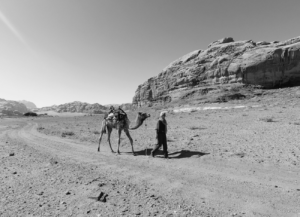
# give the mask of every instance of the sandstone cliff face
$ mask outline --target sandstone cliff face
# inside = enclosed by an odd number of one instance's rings
[[[22,114],[28,112],[28,110],[24,104],[16,101],[7,100],[3,99],[0,99],[0,116],[13,116],[24,115]]]
[[[285,85],[300,85],[300,37],[281,42],[276,41],[272,42],[255,42],[251,40],[245,41],[235,41],[229,37],[217,41],[210,44],[206,50],[196,50],[184,56],[173,62],[159,73],[158,75],[149,79],[138,87],[133,98],[133,104],[139,106],[149,105],[159,103],[169,102],[175,99],[182,97],[186,91],[198,88],[200,94],[208,92],[210,87],[217,85],[233,84],[237,83],[257,85],[267,88],[279,87]]]
[[[37,110],[40,111],[55,111],[60,113],[65,112],[83,113],[100,114],[104,114],[107,109],[106,107],[101,105],[97,103],[93,104],[83,103],[85,102],[74,101],[76,102],[74,102],[63,104],[56,106],[44,107]]]

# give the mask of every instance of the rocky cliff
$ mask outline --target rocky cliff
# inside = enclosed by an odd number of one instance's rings
[[[207,49],[200,50],[196,50],[184,56],[173,62],[160,72],[157,76],[150,78],[143,84],[139,85],[133,98],[133,104],[139,106],[158,104],[167,102],[186,97],[192,90],[196,90],[197,94],[206,94],[215,86],[236,84],[236,83],[256,85],[266,88],[271,88],[283,86],[300,85],[300,37],[298,37],[281,42],[276,41],[272,42],[255,42],[251,40],[243,41],[234,41],[232,37],[221,39],[210,44]]]
[[[101,114],[106,112],[108,108],[97,103],[93,104],[89,104],[84,102],[74,101],[76,102],[67,103],[56,106],[44,107],[37,110],[40,111],[55,111],[60,113],[65,112],[88,113],[95,114]]]
[[[24,115],[22,114],[28,112],[28,110],[24,104],[19,102],[10,100],[0,99],[0,116],[13,116]]]

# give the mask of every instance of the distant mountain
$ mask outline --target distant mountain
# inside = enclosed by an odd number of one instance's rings
[[[32,102],[24,100],[20,100],[22,101],[17,101],[24,104],[27,108],[31,110],[32,109],[36,109],[37,108],[35,104]]]
[[[37,109],[37,111],[55,111],[59,113],[67,112],[80,113],[102,114],[105,113],[108,109],[108,108],[104,106],[97,103],[91,104],[83,102],[75,101],[73,102],[67,103],[59,105],[50,106]]]
[[[17,116],[22,115],[28,111],[27,107],[22,103],[16,101],[1,99],[0,97],[0,116]]]
[[[131,110],[135,108],[137,106],[135,106],[131,103],[125,103],[121,104],[108,104],[104,105],[108,108],[110,108],[112,106],[115,108],[121,107],[123,110]]]

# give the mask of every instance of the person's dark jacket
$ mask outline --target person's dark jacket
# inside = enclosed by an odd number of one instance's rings
[[[157,123],[156,129],[157,133],[158,134],[162,133],[164,134],[168,133],[166,131],[166,121],[164,122],[163,120],[159,119]]]

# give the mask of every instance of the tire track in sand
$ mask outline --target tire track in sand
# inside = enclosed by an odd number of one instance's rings
[[[166,160],[157,158],[154,159],[142,156],[134,157],[130,155],[124,155],[118,156],[110,153],[108,147],[101,147],[102,153],[96,153],[96,145],[88,145],[65,139],[55,137],[51,137],[37,132],[37,123],[29,123],[24,128],[9,131],[9,136],[16,139],[24,141],[28,145],[42,152],[46,152],[54,156],[75,162],[79,162],[91,165],[99,165],[104,169],[111,170],[113,175],[132,183],[145,183],[171,200],[182,201],[186,203],[195,205],[200,209],[212,214],[217,214],[227,215],[231,213],[240,213],[246,216],[288,216],[300,212],[298,207],[300,195],[295,190],[298,186],[297,180],[298,176],[297,171],[291,171],[281,170],[277,168],[260,168],[254,165],[245,165],[241,162],[229,161],[214,159],[209,156],[203,156],[199,158],[179,159]],[[255,175],[249,171],[255,170]]]

